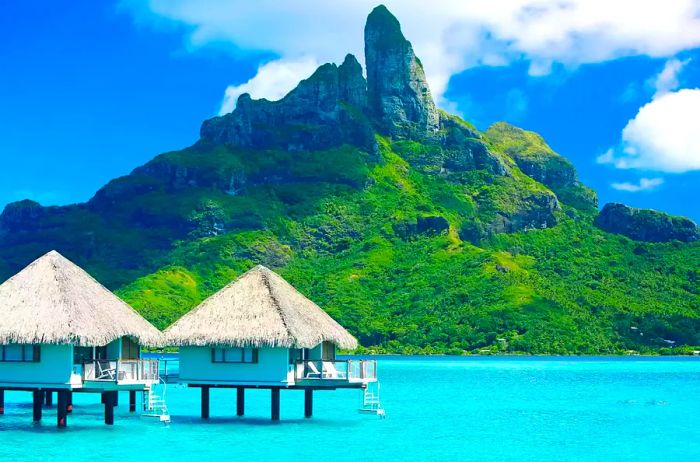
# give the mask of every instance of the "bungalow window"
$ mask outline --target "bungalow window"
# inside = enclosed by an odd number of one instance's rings
[[[9,344],[0,346],[0,361],[7,362],[40,362],[40,345]]]
[[[217,363],[258,363],[258,349],[252,348],[212,348],[212,362]]]

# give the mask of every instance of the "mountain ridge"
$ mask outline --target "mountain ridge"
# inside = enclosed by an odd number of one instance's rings
[[[203,122],[200,141],[183,150],[162,154],[132,172],[105,185],[87,203],[61,207],[42,207],[29,199],[8,205],[0,216],[0,273],[7,277],[42,252],[55,248],[83,266],[162,328],[249,267],[261,263],[276,269],[350,328],[366,348],[392,352],[434,352],[505,351],[539,353],[600,353],[633,350],[660,351],[670,339],[680,345],[700,345],[697,225],[656,212],[628,214],[621,228],[599,218],[596,193],[581,183],[572,164],[549,147],[541,136],[501,122],[482,133],[465,121],[436,108],[420,62],[394,16],[382,5],[370,12],[365,29],[366,79],[356,58],[348,54],[341,65],[324,64],[280,101],[254,100],[244,93],[233,112]],[[651,235],[635,231],[660,222]]]

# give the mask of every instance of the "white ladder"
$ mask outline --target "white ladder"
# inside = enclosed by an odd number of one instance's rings
[[[158,417],[160,421],[166,423],[170,422],[170,414],[169,416],[166,400],[166,392],[167,386],[161,378],[160,383],[152,385],[143,392],[143,416],[150,417]]]
[[[380,399],[380,386],[379,382],[369,382],[366,387],[362,391],[362,401],[360,409],[359,407],[359,412],[364,413],[370,413],[378,415],[381,418],[385,418],[386,414],[384,409],[382,407]]]

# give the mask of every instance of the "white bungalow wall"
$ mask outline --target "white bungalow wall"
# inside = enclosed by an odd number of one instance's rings
[[[186,383],[199,383],[281,385],[285,385],[288,379],[289,359],[289,350],[285,348],[263,348],[258,350],[258,363],[212,363],[211,347],[180,347],[180,381]]]
[[[13,386],[32,386],[36,385],[61,387],[69,384],[73,367],[73,345],[68,345],[41,344],[40,349],[40,362],[0,362],[0,385]]]

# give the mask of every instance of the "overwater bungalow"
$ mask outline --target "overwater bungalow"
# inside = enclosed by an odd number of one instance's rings
[[[323,310],[275,273],[262,266],[256,266],[213,295],[165,330],[166,343],[180,347],[179,382],[201,389],[201,418],[209,418],[209,397],[211,388],[235,388],[237,392],[237,415],[244,415],[244,393],[246,388],[271,389],[271,416],[273,420],[280,420],[280,390],[303,390],[305,394],[305,417],[312,417],[313,390],[333,390],[339,388],[355,388],[368,391],[364,398],[368,408],[380,408],[375,390],[368,390],[368,385],[377,383],[376,364],[374,360],[336,360],[336,348],[356,349],[357,340]]]
[[[159,346],[162,342],[162,334],[132,308],[104,287],[79,267],[52,250],[0,285],[0,413],[4,412],[4,394],[6,390],[30,391],[33,395],[33,421],[40,421],[42,416],[42,404],[51,405],[53,393],[57,394],[57,423],[60,428],[66,426],[68,413],[72,411],[72,392],[101,393],[105,411],[105,423],[112,424],[119,391],[129,391],[130,411],[135,411],[137,391],[144,392],[153,403],[154,386],[159,383],[158,362],[141,359],[141,346]]]

